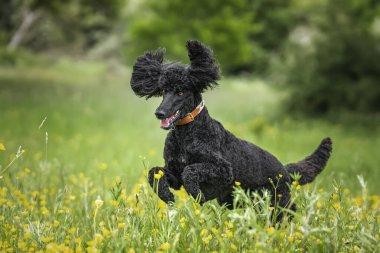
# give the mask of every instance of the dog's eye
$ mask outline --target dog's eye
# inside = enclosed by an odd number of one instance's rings
[[[177,92],[176,95],[181,96],[183,95],[183,92]]]

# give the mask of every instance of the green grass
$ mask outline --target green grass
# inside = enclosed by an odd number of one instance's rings
[[[294,201],[300,206],[298,213],[292,222],[279,225],[271,223],[264,198],[257,207],[245,202],[248,207],[234,211],[227,211],[212,202],[200,208],[180,192],[179,205],[168,208],[160,203],[142,178],[150,167],[163,164],[162,153],[166,133],[161,129],[153,113],[161,99],[146,100],[137,98],[129,89],[129,71],[103,64],[62,60],[57,62],[47,62],[31,67],[0,67],[0,143],[7,149],[0,152],[0,171],[6,169],[0,182],[0,202],[1,248],[23,251],[28,248],[56,251],[60,247],[107,251],[147,250],[151,252],[165,248],[167,242],[172,252],[184,252],[191,246],[190,252],[213,251],[228,252],[232,250],[257,252],[262,251],[360,252],[378,250],[379,232],[378,220],[379,206],[377,181],[380,177],[378,166],[380,162],[380,127],[366,117],[367,124],[348,124],[335,120],[304,118],[284,113],[282,109],[285,92],[274,89],[262,80],[238,79],[224,79],[218,88],[205,94],[206,105],[212,115],[237,136],[253,142],[274,154],[284,163],[298,161],[311,153],[326,135],[334,140],[334,151],[326,169],[314,183],[295,193]],[[8,164],[14,159],[20,145],[25,152],[8,168]],[[103,206],[96,208],[95,201],[98,195],[106,202]],[[356,177],[360,174],[368,182],[367,186],[360,185]],[[117,198],[110,193],[112,187],[121,194]],[[245,195],[238,191],[238,199],[244,202]],[[135,194],[139,194],[137,205]]]

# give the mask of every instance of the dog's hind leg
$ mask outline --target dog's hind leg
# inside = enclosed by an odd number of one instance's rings
[[[155,192],[156,190],[158,195],[165,203],[174,202],[174,196],[168,188],[172,185],[169,183],[175,179],[173,175],[171,175],[168,171],[161,167],[153,167],[149,172],[148,179],[150,184],[154,189]],[[154,176],[156,174],[160,175],[159,179],[155,179]],[[161,176],[160,173],[161,170],[163,174]]]

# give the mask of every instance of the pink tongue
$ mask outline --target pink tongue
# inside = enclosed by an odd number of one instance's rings
[[[161,127],[165,127],[165,128],[169,127],[169,125],[170,119],[168,118],[164,120],[160,120],[160,125]]]
[[[163,120],[160,120],[160,126],[165,128],[169,127],[171,119],[172,119],[176,116],[174,115],[171,116]]]

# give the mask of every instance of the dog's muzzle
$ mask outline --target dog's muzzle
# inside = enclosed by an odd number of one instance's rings
[[[179,115],[179,111],[176,112],[176,113],[164,119],[161,119],[160,122],[160,127],[166,130],[171,128],[174,124],[173,123],[178,119]]]

